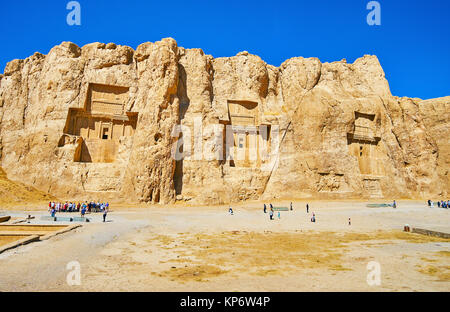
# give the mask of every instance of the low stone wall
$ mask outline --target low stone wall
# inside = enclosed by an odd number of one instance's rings
[[[1,216],[0,219],[0,223],[9,221],[11,217],[9,216]]]
[[[39,240],[39,235],[30,235],[26,237],[19,239],[8,244],[4,245],[0,247],[0,253],[1,253],[7,250],[15,248],[19,246],[27,244]],[[21,236],[19,233],[17,236]]]
[[[36,241],[41,241],[46,240],[60,234],[65,233],[74,229],[81,227],[81,224],[77,224],[73,225],[63,225],[65,226],[57,225],[25,225],[21,226],[15,225],[0,225],[0,237],[4,236],[8,237],[17,236],[17,239],[11,242],[4,245],[0,246],[0,253],[10,249]],[[39,226],[41,228],[46,228],[46,230],[39,230]]]
[[[413,228],[411,232],[426,235],[438,237],[445,238],[447,239],[450,238],[450,234],[448,233],[441,232],[429,230],[418,228]]]

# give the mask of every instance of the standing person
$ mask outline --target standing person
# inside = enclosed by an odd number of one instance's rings
[[[266,213],[266,204],[264,204],[264,213]]]
[[[440,201],[438,199],[437,204],[438,208],[440,208]]]
[[[316,219],[315,217],[315,213],[313,212],[311,219],[312,220],[310,221],[315,223]]]
[[[273,210],[271,209],[269,214],[270,220],[273,220]]]
[[[293,205],[291,201],[290,205],[290,209],[292,212],[293,208]]]
[[[51,217],[54,218],[56,213],[54,206],[51,210]]]
[[[51,209],[51,202],[49,202],[48,209],[49,212]]]
[[[431,200],[428,200],[427,202],[429,207],[431,207]]]
[[[348,225],[351,225],[351,218],[349,217],[348,221]]]
[[[108,211],[106,208],[103,213],[103,222],[106,222],[106,218]]]
[[[229,208],[229,212],[232,216],[233,215],[233,211],[230,205]]]
[[[86,212],[86,205],[84,204],[81,210],[81,217],[83,218]]]
[[[397,205],[395,199],[393,202],[393,208],[396,208]]]
[[[307,202],[306,206],[306,210],[308,214],[309,212],[309,205]]]
[[[278,211],[278,219],[280,219],[281,215],[280,216],[280,211]]]

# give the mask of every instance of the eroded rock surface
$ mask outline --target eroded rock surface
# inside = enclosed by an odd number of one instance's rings
[[[10,179],[20,181],[61,198],[166,203],[182,200],[192,203],[225,203],[258,198],[424,198],[449,195],[449,134],[450,97],[427,100],[392,97],[382,68],[375,56],[363,56],[350,65],[345,60],[323,64],[316,58],[297,57],[287,60],[279,67],[266,64],[261,58],[244,51],[232,57],[214,58],[199,49],[183,49],[170,37],[157,42],[140,44],[137,49],[113,44],[93,43],[80,47],[67,41],[55,47],[46,55],[36,53],[28,58],[9,62],[0,78],[0,155],[1,165]],[[185,158],[174,158],[176,148]]]

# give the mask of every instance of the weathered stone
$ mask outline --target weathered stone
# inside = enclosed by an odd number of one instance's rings
[[[199,49],[183,49],[170,37],[154,43],[143,43],[135,49],[110,43],[90,43],[81,48],[70,42],[65,42],[51,49],[47,56],[37,53],[24,60],[14,60],[7,64],[4,74],[0,76],[0,162],[9,177],[61,198],[163,203],[183,200],[195,203],[221,203],[260,198],[354,198],[358,197],[419,198],[449,195],[450,145],[448,141],[449,131],[450,97],[428,100],[400,98],[391,95],[388,83],[376,56],[363,56],[350,65],[346,60],[323,64],[316,58],[291,57],[279,67],[266,64],[261,58],[244,51],[232,57],[213,58]],[[236,149],[232,159],[225,159],[230,149],[220,147],[229,135]],[[278,146],[280,152],[269,160],[257,152],[275,151]],[[176,147],[189,157],[177,160],[172,155]],[[176,133],[177,125],[189,130],[192,135]],[[202,136],[195,138],[194,129],[201,127]],[[230,133],[223,130],[227,126],[239,127]],[[200,154],[192,153],[201,145]],[[265,129],[271,134],[264,138]]]

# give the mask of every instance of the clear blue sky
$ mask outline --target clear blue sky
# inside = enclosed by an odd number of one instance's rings
[[[273,1],[259,0],[193,1],[81,0],[81,26],[69,26],[66,22],[68,0],[21,0],[17,1],[2,1],[0,13],[1,38],[0,43],[0,71],[2,72],[7,62],[16,58],[25,58],[37,51],[46,54],[53,46],[69,40],[80,46],[92,42],[112,42],[136,48],[142,42],[159,40],[165,37],[172,37],[184,48],[199,48],[215,57],[232,56],[241,51],[245,50],[258,55],[269,64],[278,66],[285,60],[294,56],[317,57],[323,62],[338,61],[345,57],[349,63],[366,54],[376,54],[384,69],[393,94],[400,96],[419,97],[424,99],[450,95],[450,0],[379,0],[381,7],[381,26],[369,26],[366,22],[368,0],[306,0]]]

